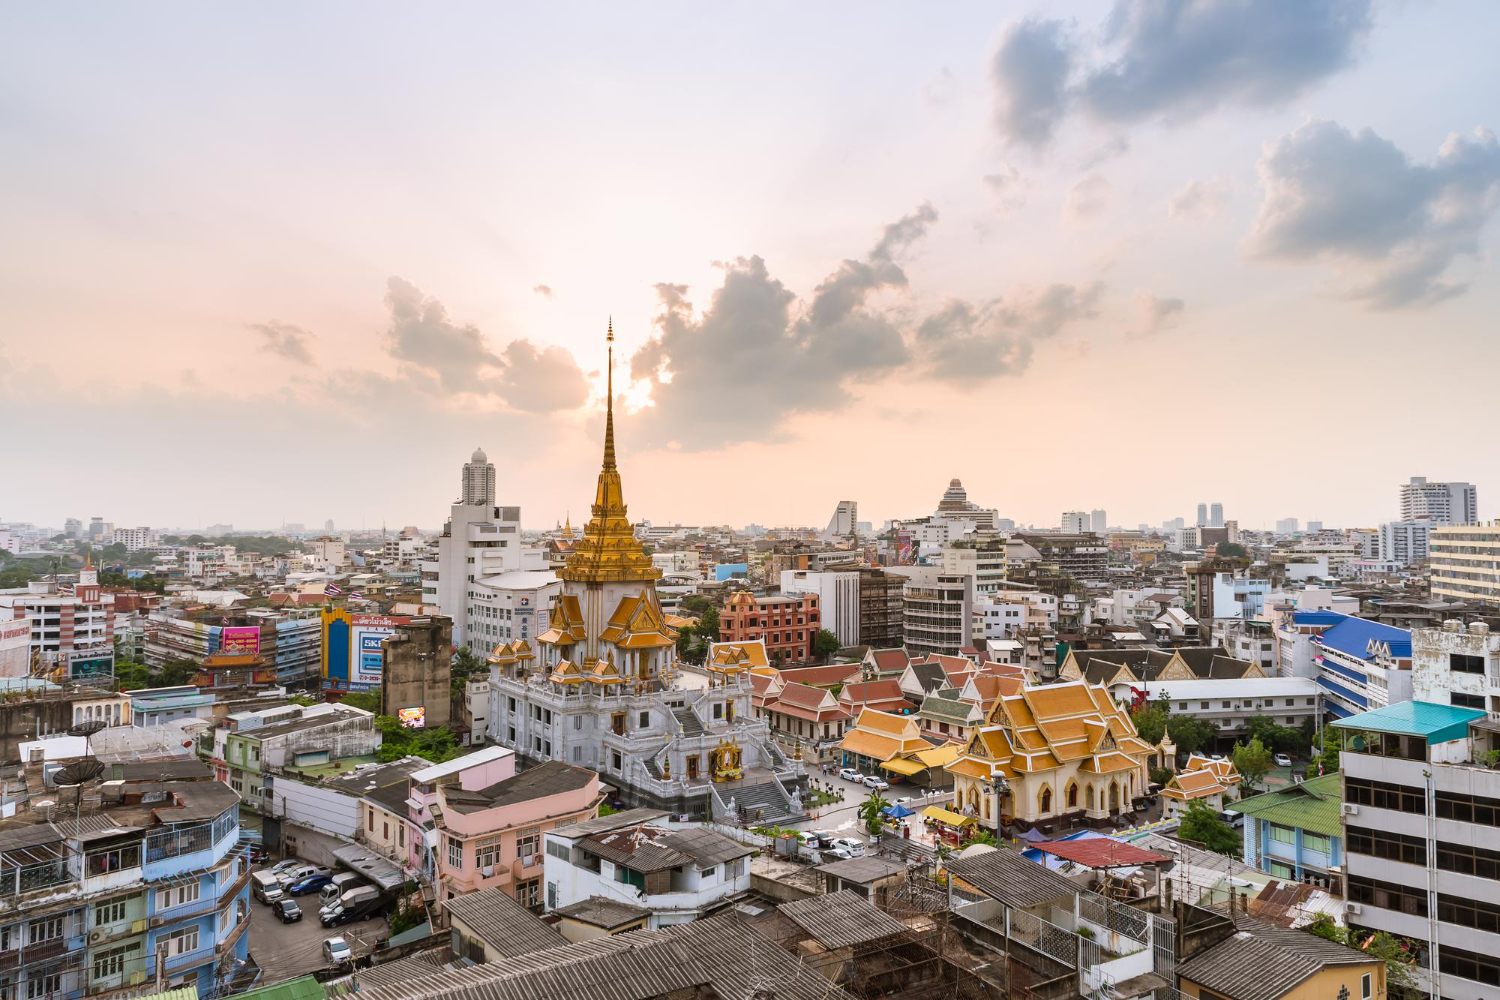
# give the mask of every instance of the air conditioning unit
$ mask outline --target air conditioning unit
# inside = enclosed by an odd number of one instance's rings
[[[1362,908],[1361,904],[1351,902],[1346,904],[1346,914],[1357,916],[1362,914]]]
[[[164,924],[165,920],[164,916],[160,915],[154,915],[150,917],[149,922],[150,926],[154,928],[162,926]]]
[[[89,944],[97,944],[106,938],[106,931],[102,929],[96,929],[88,933],[88,940]]]
[[[1359,814],[1359,809],[1357,805],[1352,803],[1342,803],[1342,814],[1351,816]]]

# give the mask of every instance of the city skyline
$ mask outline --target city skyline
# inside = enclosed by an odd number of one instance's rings
[[[1491,262],[1499,176],[1491,7],[1454,4],[1444,14],[1350,1],[1319,6],[1112,17],[1108,4],[959,6],[917,20],[899,6],[801,11],[795,36],[757,10],[708,22],[689,8],[593,12],[588,22],[455,6],[415,21],[393,6],[358,7],[363,31],[345,32],[352,6],[290,12],[280,22],[240,23],[212,10],[104,8],[83,27],[41,7],[6,12],[0,126],[9,235],[0,252],[0,419],[29,429],[9,442],[0,517],[41,522],[101,512],[119,524],[439,524],[464,457],[480,445],[497,464],[497,496],[537,527],[563,516],[587,490],[603,412],[603,328],[612,314],[619,343],[621,461],[634,482],[631,516],[659,522],[820,525],[845,497],[871,522],[929,513],[950,477],[1005,518],[1050,525],[1066,510],[1102,507],[1122,526],[1192,515],[1199,498],[1222,498],[1227,516],[1255,528],[1288,516],[1369,527],[1395,517],[1395,487],[1413,475],[1492,484],[1500,457],[1457,437],[1426,434],[1411,409],[1441,399],[1449,422],[1484,426],[1484,394],[1456,392],[1445,353],[1480,371],[1500,361],[1487,321],[1500,299]],[[1277,450],[1276,476],[1254,462],[1152,463],[1153,452],[1240,448],[1247,437]],[[1378,447],[1348,434],[1344,408],[1404,405]],[[64,475],[52,462],[79,441],[115,432]]]

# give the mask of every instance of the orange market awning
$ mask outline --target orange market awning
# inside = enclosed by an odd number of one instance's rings
[[[937,806],[930,806],[923,810],[922,815],[949,826],[958,827],[977,823],[975,819]]]
[[[882,763],[880,768],[905,776],[912,776],[926,769],[926,766],[919,761],[907,758],[897,758]]]

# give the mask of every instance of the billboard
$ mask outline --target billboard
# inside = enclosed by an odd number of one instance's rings
[[[914,539],[911,533],[902,532],[897,534],[897,565],[912,565],[916,563]]]
[[[30,659],[30,644],[31,626],[29,620],[23,618],[18,620],[0,622],[0,677],[23,677],[29,675]]]
[[[402,726],[408,728],[425,728],[425,707],[399,708],[397,718]]]
[[[324,689],[339,691],[366,691],[380,687],[383,670],[383,642],[400,626],[408,623],[411,618],[402,616],[352,615],[344,608],[324,609],[322,619],[324,636],[323,661]]]
[[[230,654],[259,655],[260,649],[260,626],[225,626],[220,629],[219,651]]]

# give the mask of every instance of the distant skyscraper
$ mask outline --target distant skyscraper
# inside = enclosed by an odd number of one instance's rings
[[[1091,513],[1092,530],[1097,533],[1104,533],[1107,529],[1107,514],[1105,510],[1101,509],[1093,509]]]
[[[1474,485],[1463,482],[1450,482],[1430,483],[1423,477],[1412,477],[1409,483],[1399,486],[1401,521],[1413,521],[1425,518],[1435,526],[1450,525],[1470,525],[1478,523],[1477,506],[1477,491]]]
[[[496,485],[494,464],[488,463],[486,454],[482,449],[476,448],[469,463],[463,467],[461,502],[465,504],[494,507],[495,503]]]
[[[1310,521],[1307,522],[1306,529],[1308,533],[1317,533],[1323,530],[1323,521]]]
[[[1183,517],[1179,517],[1163,521],[1161,524],[1162,529],[1169,532],[1174,532],[1182,529],[1187,526]]]
[[[838,503],[831,519],[825,531],[826,536],[847,536],[855,534],[858,529],[857,502],[852,500],[843,500]]]
[[[1278,520],[1276,523],[1276,532],[1279,534],[1296,534],[1299,528],[1299,520],[1294,517]]]
[[[1220,501],[1211,504],[1209,526],[1216,527],[1224,527],[1224,516],[1223,505]]]
[[[1205,503],[1199,503],[1197,507],[1196,526],[1208,526],[1208,505]]]
[[[1061,520],[1061,528],[1062,532],[1078,533],[1090,530],[1090,517],[1088,513],[1081,511],[1070,511],[1063,513]]]

